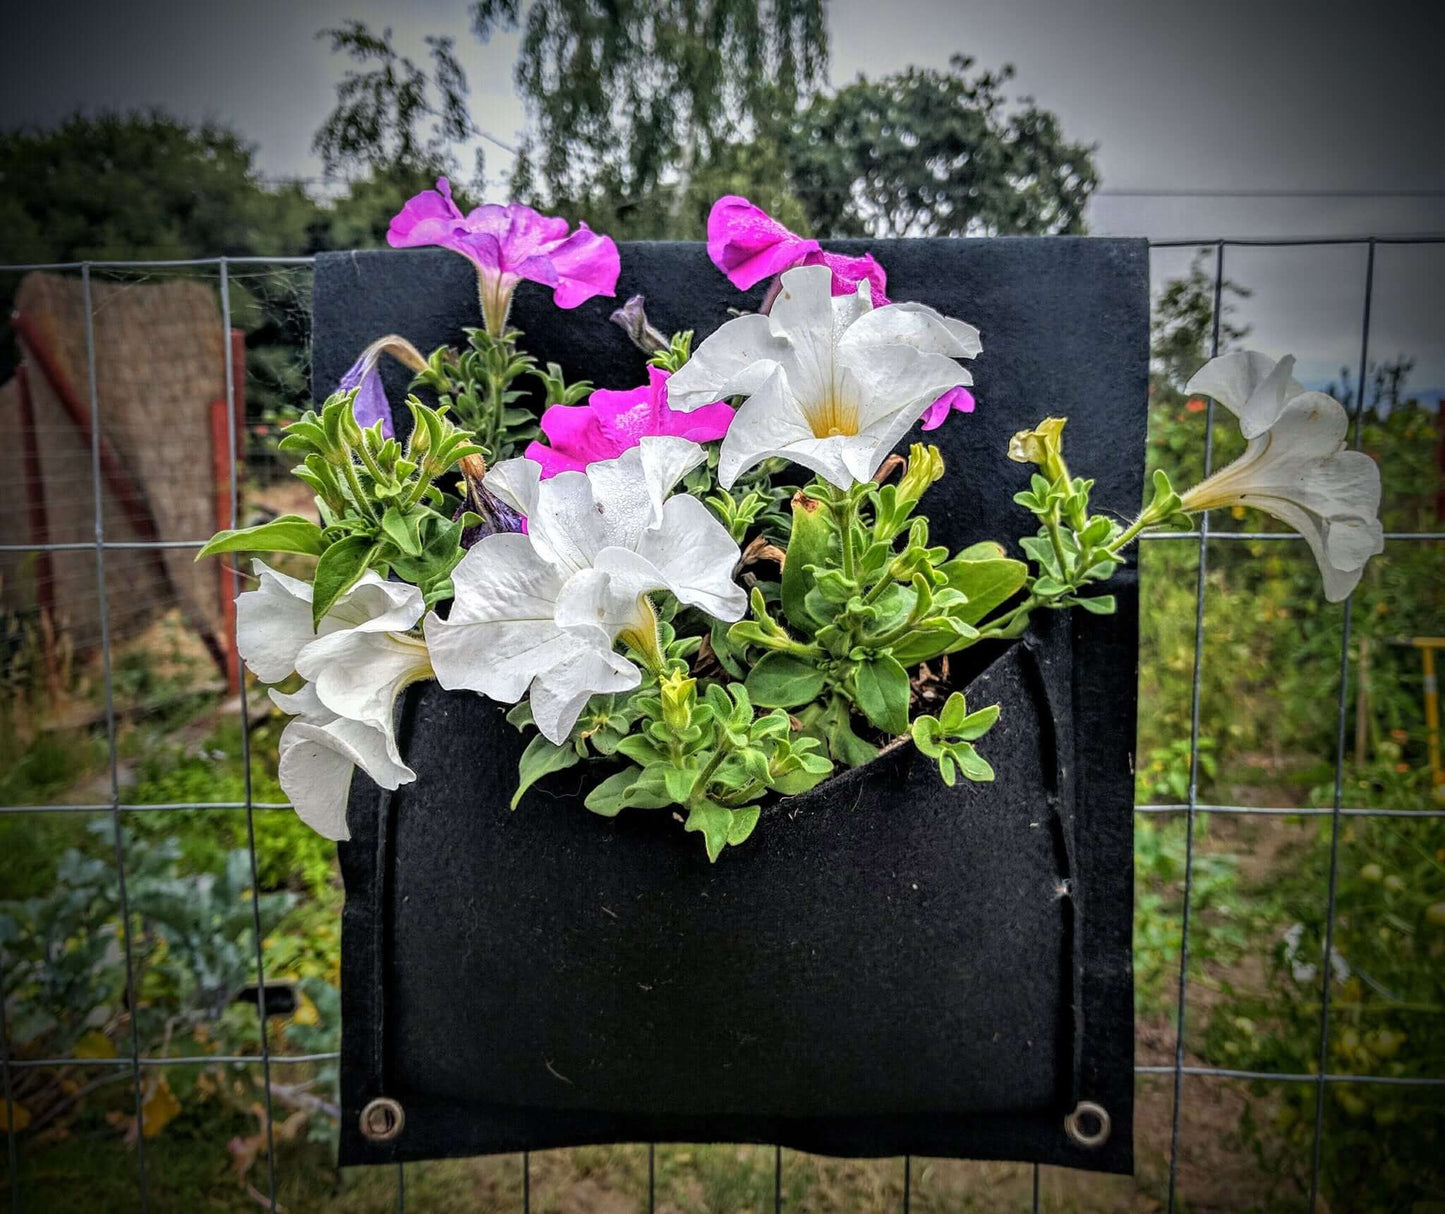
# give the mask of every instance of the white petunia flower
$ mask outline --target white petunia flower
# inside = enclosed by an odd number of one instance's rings
[[[451,574],[456,593],[447,620],[429,613],[423,626],[437,678],[443,687],[470,689],[511,704],[529,692],[535,722],[550,742],[563,743],[591,695],[630,690],[641,683],[637,666],[613,650],[619,637],[646,660],[659,662],[656,616],[647,595],[660,589],[722,621],[739,620],[746,609],[746,595],[730,576],[740,554],[737,544],[697,497],[666,497],[680,478],[706,458],[700,446],[682,438],[649,436],[616,459],[591,463],[585,472],[567,471],[542,481],[538,463],[520,458],[500,463],[484,478],[487,489],[527,516],[529,532],[488,535],[471,548]]]
[[[1340,601],[1354,591],[1369,557],[1383,551],[1383,532],[1378,517],[1381,492],[1379,465],[1365,453],[1345,449],[1349,421],[1343,406],[1325,393],[1309,391],[1292,378],[1293,357],[1276,361],[1253,351],[1228,354],[1211,360],[1185,385],[1188,392],[1211,396],[1239,418],[1242,432],[1249,441],[1243,456],[1182,495],[1182,508],[1189,513],[1236,505],[1261,509],[1298,531],[1306,539],[1321,571],[1328,601]]]
[[[719,467],[720,484],[729,488],[740,474],[768,457],[780,456],[809,468],[840,489],[869,480],[890,451],[940,395],[973,380],[953,359],[975,357],[981,349],[976,329],[918,303],[893,303],[874,309],[866,280],[855,295],[831,295],[832,274],[825,265],[791,268],[781,276],[781,289],[768,315],[749,315],[730,320],[705,340],[668,382],[669,405],[684,412],[735,394],[746,396],[722,443]]]
[[[415,772],[401,761],[392,730],[372,723],[340,717],[323,706],[313,685],[307,682],[294,696],[271,690],[270,697],[284,712],[295,714],[282,733],[279,743],[278,779],[300,818],[325,838],[339,840],[350,838],[345,815],[354,768],[361,767],[380,788],[392,790],[415,779]]]
[[[391,789],[416,777],[401,761],[394,734],[393,708],[396,697],[408,684],[432,675],[425,643],[405,633],[419,621],[424,609],[422,594],[415,586],[386,581],[370,570],[345,594],[312,630],[312,585],[274,570],[258,560],[253,563],[260,587],[237,598],[237,648],[248,666],[262,682],[275,683],[297,672],[308,681],[294,696],[271,691],[273,702],[296,717],[283,732],[280,744],[279,781],[302,819],[327,838],[346,839],[345,808],[353,767],[360,766],[381,787]]]

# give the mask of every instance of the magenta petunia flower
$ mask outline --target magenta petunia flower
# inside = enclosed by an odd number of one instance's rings
[[[556,305],[567,310],[596,295],[614,295],[621,264],[616,244],[610,238],[593,232],[583,222],[572,232],[566,219],[545,216],[522,204],[483,204],[464,215],[453,202],[447,178],[441,177],[433,190],[424,191],[410,199],[392,221],[386,237],[391,247],[441,246],[467,257],[478,269],[479,295],[488,332],[499,337],[504,331],[513,290],[522,278],[551,287]]]
[[[543,413],[540,424],[551,445],[534,442],[528,445],[524,456],[541,464],[543,480],[569,470],[584,471],[591,462],[616,458],[648,436],[678,436],[700,443],[724,437],[733,419],[734,409],[723,402],[708,403],[688,413],[673,409],[667,404],[667,371],[649,365],[648,383],[627,391],[595,390],[581,406],[552,405]]]
[[[832,272],[832,294],[837,295],[855,294],[861,281],[868,280],[874,307],[887,305],[885,270],[871,255],[852,257],[824,251],[818,241],[800,237],[745,198],[730,195],[719,198],[710,212],[708,223],[708,251],[711,259],[741,291],[797,265],[826,265]]]
[[[957,386],[941,396],[926,409],[921,420],[921,429],[929,432],[941,426],[952,412],[970,413],[974,411],[976,402],[972,393],[962,386]]]

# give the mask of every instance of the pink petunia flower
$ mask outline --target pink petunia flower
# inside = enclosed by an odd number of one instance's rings
[[[649,365],[648,383],[627,391],[595,390],[581,406],[552,405],[543,413],[540,424],[551,445],[531,442],[524,456],[541,464],[543,480],[569,470],[584,471],[591,462],[616,458],[648,436],[679,436],[699,443],[722,438],[733,420],[734,409],[723,402],[710,403],[690,412],[677,411],[667,405],[667,371]]]
[[[467,257],[477,268],[480,298],[487,331],[496,337],[503,334],[514,287],[524,278],[553,288],[555,304],[564,309],[574,308],[595,295],[614,295],[621,264],[617,248],[611,238],[593,232],[582,222],[571,233],[566,219],[545,216],[522,204],[484,204],[463,215],[453,201],[447,178],[441,177],[433,190],[424,191],[411,198],[392,220],[386,237],[392,248],[438,245]]]
[[[974,396],[965,387],[957,386],[941,396],[926,409],[921,420],[921,430],[932,431],[942,425],[951,412],[972,413],[976,404]]]
[[[886,273],[871,255],[852,257],[824,251],[816,240],[800,237],[745,198],[730,195],[719,198],[712,207],[708,222],[708,256],[739,290],[746,290],[764,279],[799,265],[826,265],[832,272],[832,294],[855,295],[860,281],[868,280],[874,307],[886,305]]]

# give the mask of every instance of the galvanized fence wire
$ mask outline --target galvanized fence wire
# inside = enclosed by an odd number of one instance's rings
[[[76,813],[107,814],[112,825],[128,1007],[137,1008],[132,918],[126,883],[123,814],[242,809],[246,819],[260,1048],[259,1054],[143,1057],[136,1016],[131,1015],[129,1055],[106,1059],[14,1058],[4,1001],[0,998],[0,1088],[9,1109],[16,1072],[69,1066],[130,1071],[135,1103],[137,1190],[141,1210],[150,1210],[144,1126],[146,1072],[171,1067],[225,1065],[261,1067],[266,1145],[266,1202],[278,1210],[270,1080],[273,1067],[337,1062],[337,1051],[274,1056],[265,1029],[267,1003],[254,812],[288,810],[289,804],[253,800],[249,716],[244,680],[239,701],[244,788],[243,801],[134,803],[121,799],[105,554],[115,550],[199,548],[206,540],[107,541],[101,484],[101,401],[96,375],[91,271],[213,267],[217,272],[224,332],[230,332],[229,274],[232,266],[310,266],[309,257],[222,257],[166,261],[105,261],[0,266],[0,272],[78,271],[82,285],[90,424],[90,471],[94,504],[93,541],[0,545],[2,552],[93,551],[100,611],[100,646],[110,791],[105,802],[0,806],[2,814]],[[1328,1066],[1332,968],[1322,964],[1318,1064],[1313,1073],[1285,1073],[1186,1065],[1190,915],[1193,889],[1195,825],[1200,814],[1328,816],[1331,821],[1324,956],[1331,956],[1338,889],[1340,824],[1349,817],[1445,818],[1443,808],[1381,809],[1343,805],[1352,598],[1344,601],[1332,805],[1327,808],[1263,807],[1199,802],[1206,581],[1210,547],[1219,543],[1300,540],[1294,532],[1212,531],[1207,513],[1196,531],[1149,534],[1141,538],[1153,542],[1197,542],[1198,554],[1190,712],[1188,796],[1184,804],[1139,804],[1136,814],[1184,814],[1187,825],[1174,1062],[1134,1065],[1136,1075],[1169,1076],[1173,1079],[1168,1194],[1169,1210],[1176,1208],[1184,1078],[1190,1077],[1315,1086],[1309,1205],[1313,1207],[1320,1185],[1326,1090],[1335,1083],[1445,1088],[1445,1078],[1329,1073]],[[1354,449],[1361,445],[1378,245],[1440,245],[1445,236],[1363,236],[1335,238],[1152,240],[1153,249],[1209,248],[1214,251],[1211,355],[1219,352],[1226,247],[1276,248],[1349,245],[1364,246],[1367,258],[1358,373],[1351,413]],[[239,525],[240,510],[235,410],[228,406],[230,527]],[[22,1209],[16,1118],[7,1115],[6,1135],[12,1212]],[[230,341],[223,343],[226,402],[233,402],[237,375]],[[773,1188],[774,1210],[784,1208],[782,1148],[774,1147]],[[1445,531],[1385,533],[1389,542],[1445,542]],[[648,1143],[647,1207],[654,1209],[657,1183],[656,1148]],[[523,1210],[531,1209],[531,1157],[526,1151],[520,1157]],[[1204,467],[1212,469],[1214,404],[1205,413]],[[903,1157],[902,1204],[907,1211],[912,1197],[912,1159]],[[1031,1177],[1031,1209],[1040,1209],[1040,1166],[1034,1164]],[[396,1208],[405,1208],[405,1169],[396,1165]],[[232,568],[234,590],[241,590],[241,570]]]

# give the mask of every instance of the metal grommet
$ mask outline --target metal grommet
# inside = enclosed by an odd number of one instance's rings
[[[405,1113],[399,1102],[392,1098],[380,1097],[367,1102],[360,1115],[360,1130],[364,1138],[374,1142],[385,1142],[396,1138],[401,1132],[405,1123]]]
[[[1080,1101],[1072,1112],[1064,1117],[1064,1130],[1069,1139],[1079,1146],[1089,1149],[1099,1148],[1108,1140],[1111,1132],[1111,1119],[1107,1111],[1099,1104],[1089,1101]]]

